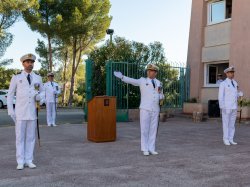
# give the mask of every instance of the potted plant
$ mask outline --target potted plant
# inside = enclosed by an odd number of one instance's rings
[[[240,99],[238,102],[238,107],[239,105],[238,110],[238,116],[236,117],[240,118],[241,116],[241,119],[249,119],[250,117],[250,99],[243,98],[245,99]]]
[[[205,110],[204,105],[204,104],[198,102],[197,98],[190,98],[192,99],[188,99],[185,103],[184,101],[183,108],[183,113],[186,114],[193,114],[193,112],[199,112],[204,113]]]

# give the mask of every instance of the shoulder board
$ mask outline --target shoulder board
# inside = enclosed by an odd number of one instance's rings
[[[34,73],[34,75],[42,78],[40,74],[36,73]]]
[[[18,72],[14,75],[18,75],[22,73],[23,72]]]

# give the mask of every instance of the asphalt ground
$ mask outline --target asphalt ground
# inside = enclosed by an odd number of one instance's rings
[[[57,113],[57,118],[56,123],[59,124],[80,124],[84,122],[84,113],[83,109],[77,108],[58,108]],[[8,116],[7,109],[0,109],[0,127],[3,126],[14,126],[14,123],[10,116]],[[46,118],[46,111],[45,109],[41,109],[39,113],[39,124],[42,125],[47,125]]]
[[[143,156],[140,150],[140,131],[138,122],[120,123],[117,124],[117,141],[106,143],[93,143],[86,140],[86,123],[80,124],[57,124],[60,126],[53,128],[45,126],[41,126],[41,149],[37,145],[35,152],[35,158],[34,162],[38,167],[32,170],[27,168],[21,171],[16,171],[15,150],[15,135],[13,126],[4,127],[0,127],[0,186],[46,187],[91,186],[167,186],[211,186],[215,187],[219,186],[226,187],[250,186],[250,125],[245,125],[237,126],[235,139],[239,144],[235,146],[225,146],[222,142],[222,130],[220,121],[214,120],[198,123],[193,123],[190,119],[178,118],[172,118],[160,124],[157,142],[157,149],[160,154],[156,156]]]

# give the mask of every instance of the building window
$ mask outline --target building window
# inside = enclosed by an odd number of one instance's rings
[[[208,4],[208,23],[211,24],[218,23],[222,22],[231,18],[232,12],[232,0],[215,0],[217,1],[213,1]]]
[[[218,87],[220,82],[224,80],[226,78],[224,72],[224,71],[228,66],[229,68],[229,63],[219,63],[215,64],[206,64],[205,67],[205,86],[207,86]]]
[[[226,0],[226,19],[230,19],[232,15],[232,0]]]

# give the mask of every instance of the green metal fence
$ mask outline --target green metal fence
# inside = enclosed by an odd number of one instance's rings
[[[145,69],[147,64],[139,64],[124,62],[114,62],[110,61],[106,63],[105,71],[106,69],[106,95],[111,96],[116,96],[117,100],[117,121],[128,121],[128,110],[131,109],[138,108],[140,103],[140,93],[139,88],[125,83],[113,76],[113,71],[121,71],[124,75],[129,77],[136,78],[145,77],[146,73]],[[182,108],[184,101],[189,98],[190,72],[190,68],[180,64],[175,63],[173,64],[158,64],[160,70],[157,78],[162,82],[165,98],[164,104],[162,109],[175,108]],[[86,100],[89,101],[92,97],[91,91],[92,89],[91,87],[93,62],[89,60],[86,63]]]
[[[145,77],[146,73],[145,69],[147,64],[136,64],[124,62],[110,62],[112,61],[106,63],[106,95],[113,96],[117,97],[118,121],[124,121],[128,120],[128,109],[138,108],[140,103],[140,96],[139,87],[135,87],[135,86],[124,83],[120,80],[113,76],[113,71],[121,71],[124,75],[129,77],[136,78]],[[185,67],[178,64],[157,64],[160,68],[158,79],[163,83],[163,87],[165,98],[164,104],[162,109],[175,108],[182,108],[184,101],[189,98],[189,84],[190,71],[188,67]]]
[[[86,62],[86,68],[85,77],[86,85],[85,83],[86,96],[84,104],[85,120],[87,120],[88,110],[87,103],[91,100],[93,96],[92,95],[92,86],[93,70],[93,61],[92,61],[89,59],[87,59]]]

